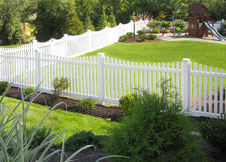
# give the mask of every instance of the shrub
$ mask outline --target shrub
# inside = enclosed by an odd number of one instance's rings
[[[223,132],[226,132],[226,117],[222,115],[221,118],[215,119],[210,119],[201,123],[200,130],[201,135],[211,144],[215,147],[222,151],[222,152],[226,153],[226,133]]]
[[[170,22],[166,21],[161,21],[160,24],[161,28],[171,27],[170,26],[172,25],[168,23]],[[169,26],[167,25],[169,24]]]
[[[181,33],[182,31],[183,30],[179,27],[175,27],[175,32],[177,33]]]
[[[170,103],[164,96],[162,97],[156,94],[150,94],[145,91],[135,99],[135,103],[130,112],[130,115],[125,118],[124,119],[121,124],[111,130],[111,138],[110,138],[104,142],[104,146],[105,150],[111,153],[124,155],[130,157],[130,162],[145,161],[165,162],[178,161],[182,162],[195,161],[199,162],[202,161],[206,161],[206,157],[204,153],[201,149],[200,145],[194,138],[191,134],[192,130],[191,124],[189,120],[185,115],[181,114],[181,105],[174,103]],[[127,161],[120,158],[120,162]]]
[[[145,34],[141,34],[143,35],[139,35],[139,38],[143,41],[148,38],[147,37]]]
[[[135,102],[136,95],[134,94],[130,94],[130,93],[122,97],[121,98],[119,101],[119,105],[120,109],[122,109],[124,113],[128,113],[129,110],[134,106]]]
[[[156,38],[157,38],[157,36],[152,34],[149,34],[147,37],[147,39],[152,40]]]
[[[79,102],[78,105],[79,109],[82,111],[89,111],[95,108],[96,107],[95,103],[97,102],[89,98],[88,99],[84,99]]]
[[[50,135],[51,131],[51,129],[47,127],[42,127],[39,129],[38,130],[34,136],[30,146],[30,148],[34,149],[35,148],[41,145],[44,140]],[[29,126],[26,130],[27,135],[31,135],[32,133],[35,129],[35,127],[31,127],[30,129]]]
[[[34,93],[35,92],[35,88],[31,87],[28,87],[23,90],[24,96],[27,96]]]
[[[140,35],[142,35],[146,33],[148,31],[144,30],[139,30],[136,32]]]
[[[186,22],[182,20],[178,19],[180,20],[176,20],[175,23],[175,27],[178,27],[183,30],[185,28],[186,24]]]
[[[120,36],[119,41],[121,42],[125,41],[130,37],[127,35],[122,35],[124,36]]]
[[[80,149],[80,148],[85,146],[91,144],[97,147],[100,147],[101,146],[100,141],[100,137],[96,136],[90,131],[82,131],[78,133],[77,133],[70,137],[69,138],[66,142],[65,144],[66,148],[66,149],[71,151],[72,150],[74,151]]]
[[[189,28],[187,27],[185,27],[184,30],[185,33],[188,33],[189,32]]]
[[[69,86],[69,79],[68,81],[67,77],[63,77],[59,79],[58,77],[53,81],[54,93],[55,95],[59,95],[63,90],[66,90]]]
[[[160,30],[157,28],[153,28],[152,33],[160,33]]]
[[[134,33],[132,32],[127,32],[126,35],[130,38],[134,36]]]
[[[0,93],[6,92],[4,91],[6,90],[8,86],[8,82],[6,81],[1,81],[0,84]]]
[[[163,32],[168,33],[170,33],[170,30],[167,29],[165,32],[165,28],[162,28],[161,30],[162,34]]]
[[[219,33],[223,35],[226,35],[226,22],[224,22],[223,24],[222,22],[220,29],[219,28]]]
[[[153,21],[152,21],[148,23],[147,26],[153,28],[157,27],[156,26],[156,23]]]

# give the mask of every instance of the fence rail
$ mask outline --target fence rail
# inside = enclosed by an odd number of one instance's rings
[[[191,63],[189,59],[184,59],[180,62],[149,64],[136,63],[107,57],[105,58],[104,54],[98,54],[97,56],[68,58],[50,55],[37,50],[31,50],[26,53],[21,52],[13,53],[1,53],[0,56],[0,81],[6,80],[5,81],[13,82],[15,87],[16,86],[22,87],[31,86],[35,87],[41,83],[41,91],[49,93],[53,93],[53,80],[57,77],[67,77],[70,81],[70,85],[68,89],[63,92],[63,95],[81,98],[88,98],[88,97],[99,100],[100,104],[107,103],[118,104],[120,98],[128,93],[134,93],[138,90],[143,89],[150,91],[152,93],[156,93],[160,95],[162,92],[161,85],[164,83],[170,92],[168,96],[169,100],[174,102],[182,99],[184,111],[188,111],[193,116],[205,116],[216,117],[225,112],[226,108],[225,100],[226,98],[226,74],[224,70],[215,68],[199,65]]]

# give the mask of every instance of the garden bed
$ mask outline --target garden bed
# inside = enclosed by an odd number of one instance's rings
[[[124,41],[121,42],[126,43],[139,43],[137,42],[144,43],[159,42],[165,41],[164,40],[157,38],[151,40],[149,39],[141,40],[139,36],[140,35],[136,35],[135,37],[135,41],[134,42],[134,37],[132,37]]]
[[[80,113],[96,117],[100,117],[106,119],[106,118],[110,118],[113,121],[117,120],[117,119],[120,115],[122,111],[117,107],[115,106],[109,106],[97,105],[96,108],[90,111],[81,112],[78,107],[77,105],[80,100],[71,98],[69,98],[62,96],[58,96],[54,97],[53,95],[45,93],[42,93],[41,95],[37,97],[34,101],[34,103],[40,104],[46,106],[52,107],[61,102],[66,103],[59,106],[58,105],[58,109],[66,110],[72,112]],[[19,88],[13,87],[9,90],[9,91],[7,95],[5,96],[10,97],[21,100],[21,93]]]

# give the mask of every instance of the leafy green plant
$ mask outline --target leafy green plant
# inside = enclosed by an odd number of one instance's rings
[[[139,38],[143,41],[148,38],[147,37],[145,34],[141,34],[140,36],[139,34]]]
[[[127,35],[122,35],[124,36],[120,36],[119,41],[120,42],[127,41],[125,40],[129,39],[129,36]]]
[[[192,130],[192,126],[189,120],[186,116],[181,113],[182,109],[182,105],[175,103],[170,103],[165,96],[167,96],[165,92],[160,96],[156,94],[149,94],[146,90],[143,93],[137,96],[134,106],[130,110],[130,115],[126,116],[120,125],[114,128],[110,132],[112,137],[104,142],[104,146],[105,150],[111,153],[116,154],[120,154],[125,155],[130,157],[130,162],[144,161],[169,162],[175,161],[186,162],[190,161],[199,162],[203,162],[207,161],[205,153],[202,151],[201,146],[195,139],[193,135],[191,135]],[[117,160],[121,162],[127,161],[123,159]]]
[[[153,28],[152,33],[160,33],[160,30],[157,28]]]
[[[134,106],[135,102],[136,94],[134,94],[128,93],[128,94],[122,97],[121,98],[119,101],[119,105],[120,109],[122,109],[124,113],[128,113],[129,110]]]
[[[77,150],[82,147],[87,146],[85,145],[91,144],[97,147],[100,147],[101,145],[100,141],[100,137],[96,136],[90,131],[82,131],[78,133],[77,133],[70,137],[69,138],[66,142],[65,145],[67,150],[73,150],[73,151]]]
[[[134,33],[132,32],[127,32],[126,35],[130,38],[134,36]]]
[[[175,27],[175,32],[177,33],[181,33],[182,31],[183,30],[179,27]]]
[[[226,134],[222,132],[226,132],[226,117],[222,113],[221,118],[215,119],[210,119],[201,123],[200,130],[201,135],[211,144],[215,147],[222,151],[222,152],[226,153]]]
[[[146,33],[148,31],[144,30],[139,30],[136,32],[140,35],[142,35]]]
[[[187,27],[185,27],[184,30],[185,33],[188,33],[189,32],[189,28]]]
[[[147,35],[147,39],[152,40],[156,38],[157,38],[157,36],[152,34],[148,34],[150,35]]]
[[[170,33],[170,30],[168,29],[165,30],[165,28],[162,28],[161,30],[162,34],[163,32],[168,33]]]
[[[171,22],[170,25],[168,21],[161,21],[160,24],[161,28],[171,27],[170,26],[171,26]],[[169,25],[169,26],[168,26],[168,25]]]
[[[223,35],[226,35],[226,22],[224,22],[223,24],[222,22],[220,29],[219,28],[219,33]]]
[[[156,26],[156,23],[153,21],[152,21],[148,23],[147,26],[153,28],[157,27]]]
[[[186,22],[183,20],[178,19],[178,20],[175,21],[175,25],[176,29],[177,27],[181,29],[182,31],[186,26]]]
[[[28,87],[24,89],[23,92],[25,96],[35,93],[35,88],[31,87]]]
[[[8,82],[6,81],[1,81],[0,84],[0,93],[6,92],[4,91],[6,90],[8,86]]]
[[[95,108],[96,106],[96,101],[89,98],[81,100],[78,104],[79,109],[82,111],[89,111]]]
[[[68,81],[67,77],[63,77],[59,79],[58,76],[55,80],[54,78],[53,84],[54,90],[54,94],[56,95],[60,95],[60,93],[64,90],[68,89],[69,87],[69,79]]]

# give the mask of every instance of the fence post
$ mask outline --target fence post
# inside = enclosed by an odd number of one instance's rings
[[[55,46],[54,42],[54,39],[52,37],[51,42],[51,55],[55,55],[54,44]]]
[[[64,34],[65,48],[65,53],[64,57],[67,57],[68,51],[67,49],[68,45],[67,44],[68,34]]]
[[[109,28],[107,25],[105,28],[106,40],[105,39],[106,47],[109,43],[108,34]]]
[[[183,105],[183,111],[187,111],[188,110],[190,105],[190,101],[191,85],[190,80],[191,82],[190,74],[191,68],[191,64],[190,59],[185,59],[185,57],[182,61],[182,68],[181,66],[182,72],[182,77],[181,81],[182,89],[182,94],[181,94]]]
[[[131,27],[131,32],[134,32],[134,21],[132,20],[130,21]]]
[[[99,104],[103,105],[104,104],[105,90],[105,86],[104,67],[105,57],[103,53],[99,53],[97,56],[97,86],[98,94]]]
[[[91,52],[91,33],[92,31],[88,29],[87,31],[88,35],[88,52]]]
[[[122,34],[122,25],[123,24],[119,23],[119,38]]]
[[[38,87],[41,82],[41,65],[40,54],[38,50],[37,41],[38,40],[33,40],[33,44],[35,56],[35,86]]]

